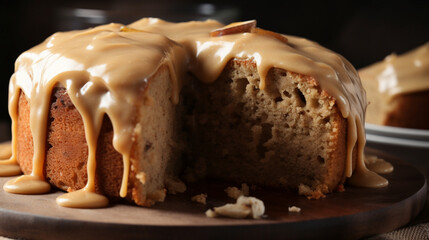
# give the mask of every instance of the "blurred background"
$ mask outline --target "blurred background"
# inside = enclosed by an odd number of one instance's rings
[[[343,55],[358,69],[380,60],[392,52],[403,53],[429,41],[429,0],[377,1],[364,0],[358,1],[312,1],[308,0],[292,1],[282,0],[239,1],[235,2],[222,0],[202,2],[189,0],[185,1],[163,0],[150,1],[124,0],[75,1],[2,0],[0,4],[0,85],[0,121],[4,125],[0,129],[0,139],[8,139],[10,121],[7,108],[8,82],[14,70],[14,62],[20,53],[41,42],[54,32],[75,29],[81,29],[105,23],[116,22],[127,24],[144,17],[158,17],[171,21],[203,20],[209,18],[216,19],[225,23],[252,19],[256,19],[259,27],[282,33],[304,37],[318,42],[322,45]]]

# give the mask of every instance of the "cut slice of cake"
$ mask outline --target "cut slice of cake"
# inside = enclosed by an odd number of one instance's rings
[[[367,92],[369,103],[366,116],[366,122],[374,124],[408,128],[425,129],[429,129],[429,107],[421,107],[429,105],[429,41],[413,50],[400,55],[393,53],[389,55],[383,60],[363,68],[359,70],[359,74],[362,80],[362,83]]]

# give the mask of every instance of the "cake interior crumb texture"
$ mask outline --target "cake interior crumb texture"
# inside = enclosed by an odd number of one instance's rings
[[[135,105],[136,116],[131,159],[127,198],[139,205],[150,206],[159,201],[163,201],[166,195],[165,183],[169,178],[179,176],[187,179],[212,178],[235,182],[297,191],[301,184],[311,189],[304,194],[317,199],[334,190],[345,181],[346,131],[347,125],[333,99],[319,87],[315,79],[285,70],[273,68],[269,71],[265,89],[259,89],[260,78],[257,73],[256,64],[252,59],[234,59],[229,62],[218,80],[211,84],[203,83],[191,76],[182,90],[180,103],[175,106],[170,99],[172,88],[168,67],[161,67],[142,88],[140,102]],[[48,132],[48,146],[44,169],[47,180],[56,186],[67,191],[73,191],[84,187],[87,179],[86,167],[87,149],[82,119],[67,95],[65,88],[58,86],[52,95]],[[118,199],[123,170],[122,156],[112,147],[113,128],[106,114],[97,147],[96,192]],[[19,104],[18,160],[25,174],[31,173],[32,137],[29,125],[29,103],[22,92]],[[187,188],[180,186],[180,192]]]
[[[280,69],[271,69],[267,77],[266,90],[259,89],[260,79],[253,61],[235,59],[230,62],[219,79],[210,85],[195,81],[195,99],[191,115],[187,122],[193,124],[190,128],[192,153],[196,156],[195,163],[197,172],[204,166],[202,175],[242,183],[256,184],[278,188],[283,188],[296,190],[300,184],[305,184],[314,191],[324,193],[334,190],[344,178],[345,150],[345,134],[346,124],[333,100],[317,86],[315,79]]]

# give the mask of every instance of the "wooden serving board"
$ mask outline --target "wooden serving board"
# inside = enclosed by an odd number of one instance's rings
[[[264,201],[266,209],[266,217],[258,220],[247,219],[207,218],[204,213],[208,208],[235,201],[227,197],[224,190],[229,184],[219,183],[205,183],[189,188],[185,194],[168,195],[166,201],[151,208],[144,208],[121,203],[115,203],[104,209],[71,209],[57,206],[54,199],[63,192],[53,192],[49,194],[27,196],[10,194],[0,190],[0,235],[15,238],[60,239],[191,239],[199,238],[210,239],[304,239],[314,238],[323,239],[355,239],[393,230],[406,224],[422,210],[426,200],[427,188],[425,176],[414,167],[392,157],[379,153],[378,155],[391,162],[395,168],[393,173],[384,175],[390,182],[388,187],[380,189],[369,189],[346,186],[346,192],[334,193],[321,200],[309,200],[304,197],[280,191],[265,189],[251,190],[250,194]],[[190,201],[191,196],[200,193],[208,193],[208,204],[204,205]],[[301,213],[288,213],[288,206],[296,206],[301,208]],[[1,186],[10,178],[0,178]]]

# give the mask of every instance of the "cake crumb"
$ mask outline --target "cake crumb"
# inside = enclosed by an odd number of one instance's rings
[[[209,209],[205,212],[205,214],[207,217],[211,217],[212,218],[217,217],[217,215],[213,210]]]
[[[297,213],[301,212],[301,208],[294,206],[290,206],[292,207],[288,207],[288,211],[290,212],[294,212]]]
[[[168,176],[165,180],[165,185],[169,194],[172,194],[181,193],[185,192],[187,188],[185,184],[179,179],[171,176]]]
[[[244,182],[241,186],[241,190],[236,187],[228,187],[224,190],[230,198],[237,199],[241,196],[249,196],[249,186],[245,183]]]
[[[325,185],[318,186],[317,189],[314,190],[308,186],[303,184],[300,184],[298,188],[298,194],[306,196],[309,199],[319,199],[324,198],[327,196],[323,193],[325,192],[328,192],[327,186]]]
[[[136,174],[136,177],[141,183],[142,184],[144,185],[146,182],[146,176],[145,172],[140,172]]]
[[[239,199],[237,198],[242,195],[241,189],[240,191],[237,187],[227,187],[224,191],[227,193],[228,197],[235,199]]]
[[[245,196],[249,196],[249,187],[246,183],[242,183],[241,187],[241,191],[244,197]]]
[[[299,195],[311,195],[312,191],[310,187],[306,185],[302,184],[300,184],[298,188],[298,191]]]
[[[166,195],[166,189],[159,189],[147,194],[147,196],[148,200],[152,200],[154,202],[152,203],[159,202],[164,202]]]
[[[264,202],[254,197],[240,196],[235,204],[226,204],[222,206],[213,208],[213,210],[209,209],[205,213],[207,217],[218,217],[220,216],[234,218],[248,218],[259,219],[264,215],[265,209]]]
[[[207,194],[202,193],[197,195],[196,195],[191,198],[191,201],[200,203],[204,205],[206,205]]]

